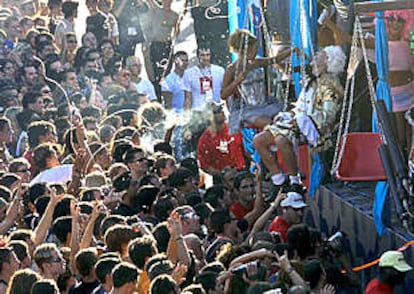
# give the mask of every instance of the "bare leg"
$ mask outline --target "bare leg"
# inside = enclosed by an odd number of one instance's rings
[[[265,116],[257,118],[254,122],[254,127],[260,129],[262,129],[268,125],[272,123],[272,119],[268,117]]]
[[[263,131],[255,136],[254,141],[254,145],[266,167],[272,175],[275,174],[281,173],[282,171],[277,162],[276,154],[270,150],[270,146],[275,144],[273,135],[268,131]]]
[[[275,143],[283,158],[283,161],[285,165],[288,170],[288,174],[291,175],[297,175],[299,170],[298,171],[298,166],[296,157],[293,146],[289,139],[281,135],[278,135],[275,139]]]

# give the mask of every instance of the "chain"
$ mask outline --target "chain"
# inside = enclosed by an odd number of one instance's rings
[[[354,96],[354,91],[355,73],[351,78],[347,77],[345,86],[344,95],[340,119],[339,126],[335,148],[331,172],[332,175],[337,171],[342,160],[344,152],[347,139],[347,135],[349,131],[349,127],[352,108]],[[354,28],[351,47],[350,60],[348,64],[348,68],[347,72],[349,73],[352,65],[356,58],[357,54],[357,48],[358,30],[356,22]],[[351,94],[349,94],[350,83],[351,85]],[[346,115],[346,123],[344,126],[345,117]],[[341,139],[343,140],[341,145]]]
[[[285,68],[285,72],[287,77],[286,88],[284,92],[283,107],[283,112],[286,112],[287,110],[289,100],[290,88],[291,79],[292,69],[292,58],[290,58],[290,64],[286,64]]]
[[[345,101],[341,114],[340,127],[338,133],[335,151],[334,156],[334,160],[331,171],[331,174],[335,173],[339,167],[342,160],[346,144],[348,134],[354,94],[355,74],[352,76],[351,87],[350,99],[347,116],[346,123],[343,136],[342,135],[342,129],[345,110],[346,106]],[[362,28],[359,16],[356,16],[352,45],[351,56],[355,58],[356,54],[357,42],[358,38],[360,40],[363,56],[366,73],[367,77],[370,96],[370,101],[374,112],[376,108],[375,104],[376,96],[372,77],[369,64],[368,59]],[[380,122],[378,122],[380,136],[385,140]],[[349,79],[348,77],[344,96],[347,95],[349,85]],[[343,139],[340,150],[339,147],[341,136]],[[351,62],[349,62],[348,71],[350,70]],[[339,150],[339,157],[338,154],[338,149]],[[346,96],[345,97],[346,102]]]
[[[245,94],[240,85],[237,86],[240,96],[241,94],[240,101],[239,122],[240,124],[245,121],[243,119],[243,115],[245,99],[248,99],[247,95]],[[242,66],[242,70],[243,74],[246,70],[247,66],[247,59],[248,43],[249,35],[247,34],[245,34],[244,43],[244,47],[241,52],[245,52],[243,54]]]
[[[376,107],[375,104],[375,100],[377,100],[376,94],[370,69],[365,42],[363,35],[362,27],[361,24],[359,16],[356,16],[356,24],[361,44],[364,61],[367,77],[370,95],[370,99],[373,110],[375,111]]]

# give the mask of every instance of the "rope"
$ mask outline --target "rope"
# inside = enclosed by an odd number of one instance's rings
[[[353,267],[352,270],[354,272],[358,272],[379,264],[380,259],[379,258],[372,261],[359,266]],[[402,246],[400,248],[396,249],[396,251],[401,252],[405,251],[407,249],[411,246],[414,245],[414,240],[410,240],[412,241],[407,242]],[[345,274],[346,272],[346,270],[342,270],[341,273]]]

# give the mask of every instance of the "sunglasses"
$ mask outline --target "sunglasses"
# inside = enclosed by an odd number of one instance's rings
[[[255,185],[253,184],[251,185],[245,185],[239,187],[242,189],[255,188]]]
[[[184,220],[185,219],[191,219],[198,218],[198,215],[194,212],[189,212],[183,215]]]
[[[63,258],[59,257],[55,259],[51,259],[50,258],[49,263],[59,263],[63,262]]]
[[[393,15],[388,16],[386,19],[389,21],[394,22],[394,21],[403,23],[407,21],[406,20],[400,16],[396,16],[392,14]]]
[[[134,159],[133,161],[130,162],[141,162],[148,161],[148,159],[144,157],[138,159]]]
[[[29,169],[21,169],[23,170],[19,170],[16,172],[22,173],[26,173],[30,171]]]
[[[300,208],[295,208],[291,207],[293,211],[294,210],[296,212],[303,211],[304,209],[304,207]]]

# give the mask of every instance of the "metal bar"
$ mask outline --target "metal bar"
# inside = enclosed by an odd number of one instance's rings
[[[401,0],[397,1],[393,0],[395,1],[373,2],[360,2],[354,3],[354,9],[355,13],[363,13],[381,11],[392,10],[413,9],[414,9],[414,1],[412,0]]]

